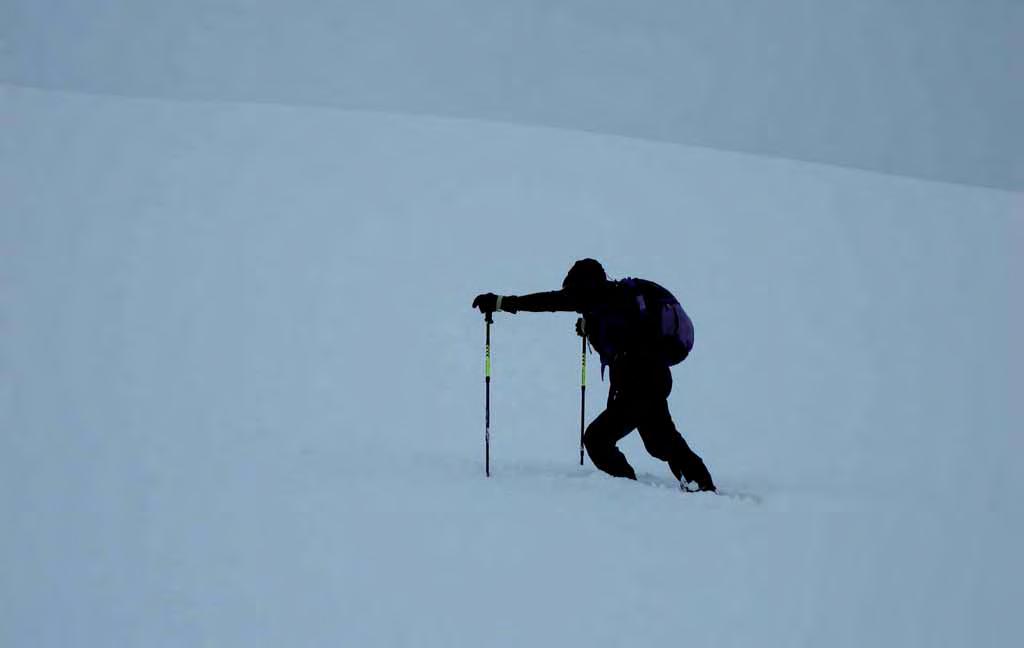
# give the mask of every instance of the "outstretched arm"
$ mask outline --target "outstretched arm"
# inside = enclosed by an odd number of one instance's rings
[[[518,296],[500,296],[489,293],[479,295],[474,299],[473,306],[483,312],[503,311],[514,313],[519,311],[532,312],[573,312],[578,311],[578,303],[563,290],[541,292]]]
[[[559,290],[555,291],[539,292],[520,296],[509,296],[504,298],[502,302],[502,309],[512,312],[522,311],[531,312],[572,312],[577,310],[577,303],[564,291]]]

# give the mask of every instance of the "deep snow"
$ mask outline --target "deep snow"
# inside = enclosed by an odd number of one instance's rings
[[[652,645],[779,646],[1013,646],[1022,644],[1022,482],[1018,464],[1022,424],[1022,194],[918,181],[801,163],[577,133],[467,121],[277,106],[143,100],[0,88],[0,602],[0,646],[395,646]],[[613,275],[653,278],[677,293],[695,321],[698,346],[676,375],[671,404],[679,426],[724,488],[756,493],[761,503],[705,495],[685,496],[667,487],[668,469],[646,456],[635,434],[621,445],[647,483],[629,484],[577,466],[579,348],[571,315],[498,315],[493,331],[493,478],[483,478],[483,323],[468,305],[477,292],[519,293],[556,287],[574,258],[599,257]],[[587,416],[596,416],[605,393],[592,361]]]

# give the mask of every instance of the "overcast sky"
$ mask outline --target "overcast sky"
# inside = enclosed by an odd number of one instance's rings
[[[581,129],[858,167],[890,173],[1024,191],[1024,65],[1024,3],[1014,0],[782,0],[771,2],[728,0],[437,0],[430,2],[315,0],[0,0],[0,82],[51,88],[174,98],[248,100],[448,115]]]

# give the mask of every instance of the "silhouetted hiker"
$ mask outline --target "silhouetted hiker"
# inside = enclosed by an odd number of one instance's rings
[[[672,386],[670,367],[685,360],[693,346],[693,328],[689,318],[672,294],[657,284],[641,279],[608,280],[602,265],[594,259],[581,259],[574,264],[563,281],[561,290],[517,296],[500,296],[490,293],[478,295],[471,305],[483,312],[577,312],[583,316],[577,323],[577,333],[588,336],[593,347],[600,355],[603,375],[605,366],[610,367],[610,383],[607,407],[585,430],[584,445],[594,465],[610,475],[636,479],[634,470],[615,444],[637,428],[648,452],[656,458],[668,462],[670,469],[685,490],[715,491],[715,485],[702,459],[691,450],[673,423],[667,402]]]

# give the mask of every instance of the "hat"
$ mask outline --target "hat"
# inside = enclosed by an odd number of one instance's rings
[[[604,269],[598,261],[590,258],[585,258],[575,262],[568,272],[562,284],[563,288],[568,290],[592,287],[606,281],[607,277]]]

